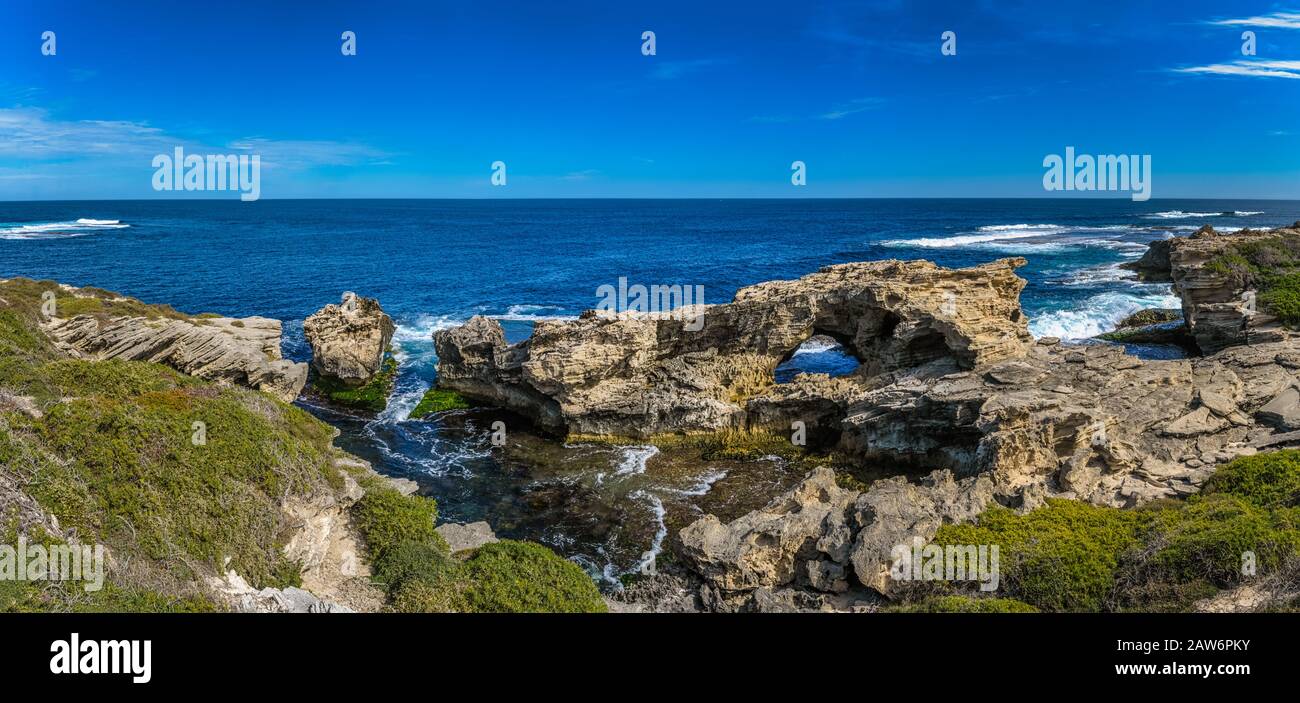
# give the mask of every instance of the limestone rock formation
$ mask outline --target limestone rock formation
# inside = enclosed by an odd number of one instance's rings
[[[359,297],[350,292],[343,294],[340,304],[329,304],[306,319],[304,323],[304,333],[313,351],[312,368],[320,375],[338,380],[349,386],[361,386],[380,370],[396,326],[374,298]]]
[[[498,542],[499,540],[487,522],[480,521],[466,524],[456,523],[446,523],[437,527],[436,531],[446,540],[452,553],[467,550],[476,549],[486,544]]]
[[[1025,282],[1013,273],[1025,260],[1013,257],[966,269],[947,270],[925,261],[884,261],[830,266],[796,280],[763,283],[740,290],[731,303],[699,307],[675,320],[629,313],[610,318],[590,311],[576,321],[538,322],[530,339],[508,346],[498,322],[478,316],[464,326],[435,333],[440,386],[521,413],[553,432],[642,436],[671,431],[741,428],[751,425],[749,402],[774,387],[773,371],[813,335],[827,335],[841,342],[863,364],[858,374],[864,378],[929,364],[964,370],[1022,354],[1031,341],[1017,298]],[[695,315],[702,315],[702,329],[694,328]]]
[[[84,314],[67,319],[52,318],[45,325],[46,332],[60,349],[73,356],[98,360],[113,359],[137,360],[164,364],[181,372],[206,380],[227,382],[265,391],[289,403],[296,398],[306,382],[308,365],[281,359],[281,321],[260,317],[241,318],[207,317],[184,318],[114,317]]]
[[[1182,301],[1182,308],[1188,328],[1202,352],[1212,353],[1233,345],[1279,340],[1285,336],[1275,318],[1253,304],[1252,292],[1219,267],[1207,265],[1230,247],[1282,236],[1300,237],[1300,228],[1285,228],[1277,230],[1245,230],[1230,234],[1217,232],[1208,224],[1192,235],[1152,243],[1146,255],[1133,266],[1141,275],[1152,280],[1169,280]]]
[[[843,591],[849,587],[845,567],[851,544],[851,529],[848,523],[848,510],[857,493],[837,487],[833,470],[824,468],[818,470],[789,492],[776,498],[766,506],[725,525],[710,514],[682,529],[679,535],[684,555],[705,578],[724,590],[744,590],[797,583],[825,591]]]
[[[500,326],[484,317],[436,335],[441,384],[519,412],[559,432],[642,436],[667,431],[750,430],[787,431],[795,420],[807,423],[810,439],[855,463],[894,467],[901,475],[877,481],[862,493],[837,487],[832,471],[823,468],[763,508],[725,524],[709,514],[682,529],[676,538],[690,574],[652,597],[669,608],[811,610],[871,607],[862,593],[891,594],[891,550],[916,538],[928,542],[943,523],[970,521],[992,504],[1029,511],[1053,496],[1124,508],[1197,492],[1218,465],[1266,447],[1300,443],[1300,336],[1240,305],[1240,291],[1208,263],[1227,247],[1275,233],[1243,232],[1226,237],[1206,228],[1194,236],[1156,244],[1144,262],[1153,276],[1167,259],[1169,279],[1182,298],[1182,313],[1205,356],[1143,361],[1114,344],[1065,345],[1053,338],[1030,343],[1019,307],[1015,259],[950,272],[923,261],[834,266],[795,281],[765,283],[741,290],[732,303],[705,307],[703,329],[691,334],[677,321],[628,316],[539,324],[531,340],[507,346]],[[772,369],[814,333],[832,336],[863,363],[849,376],[804,374],[783,385],[770,383]],[[679,593],[697,578],[693,601]]]

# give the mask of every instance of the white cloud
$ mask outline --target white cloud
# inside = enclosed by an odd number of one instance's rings
[[[1300,13],[1290,12],[1277,12],[1267,15],[1236,19],[1215,20],[1211,24],[1223,26],[1240,26],[1300,29]]]
[[[43,108],[0,108],[0,155],[0,159],[17,159],[39,161],[89,160],[147,165],[154,155],[171,152],[178,145],[190,153],[256,153],[261,155],[263,167],[278,167],[286,169],[305,169],[320,166],[350,165],[374,161],[387,156],[385,152],[363,144],[322,140],[275,140],[255,137],[233,141],[224,145],[209,144],[167,133],[161,129],[142,122],[99,120],[61,120],[53,117]]]
[[[1292,61],[1261,61],[1255,62],[1239,61],[1228,64],[1218,64],[1172,69],[1176,72],[1185,73],[1271,78],[1300,79],[1300,62]]]

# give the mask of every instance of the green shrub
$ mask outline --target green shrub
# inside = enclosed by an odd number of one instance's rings
[[[525,542],[503,541],[482,546],[464,562],[462,574],[466,582],[461,596],[469,610],[477,612],[606,612],[606,606],[591,577],[577,565],[562,558],[544,546]]]
[[[453,581],[430,582],[419,580],[411,580],[402,583],[392,594],[391,601],[389,606],[393,611],[405,613],[445,613],[466,612],[458,585]]]
[[[387,486],[371,488],[355,505],[353,510],[356,523],[365,538],[374,562],[379,562],[392,550],[406,543],[441,544],[445,547],[445,541],[436,533],[437,505],[435,500],[417,495],[407,495]]]
[[[1111,588],[1120,555],[1137,544],[1138,531],[1148,517],[1142,512],[1100,507],[1076,501],[1049,499],[1047,506],[1020,516],[1007,508],[994,507],[982,514],[975,525],[942,525],[933,542],[940,545],[998,545],[1002,587],[1010,595],[1045,611],[1100,611]]]
[[[1187,582],[1204,579],[1219,586],[1230,586],[1242,579],[1243,554],[1250,552],[1255,555],[1257,572],[1267,573],[1275,569],[1300,546],[1300,531],[1280,513],[1274,513],[1231,495],[1212,495],[1190,502],[1180,510],[1163,510],[1156,513],[1147,542],[1157,547],[1152,557],[1153,566],[1170,581]]]
[[[1264,289],[1257,297],[1259,305],[1269,312],[1278,317],[1283,323],[1292,326],[1300,323],[1300,273],[1291,273],[1269,280]]]
[[[986,597],[974,597],[954,595],[927,599],[917,603],[890,606],[884,609],[888,612],[925,613],[1038,613],[1038,609],[1031,605],[1014,599]]]
[[[1202,491],[1206,494],[1224,493],[1242,498],[1257,506],[1271,508],[1300,505],[1300,450],[1281,450],[1237,459],[1217,468]]]
[[[441,537],[435,533],[429,541],[404,541],[390,548],[372,562],[374,580],[390,590],[399,588],[408,581],[423,581],[429,583],[441,583],[449,577],[454,577],[458,565],[452,560],[449,547]]]

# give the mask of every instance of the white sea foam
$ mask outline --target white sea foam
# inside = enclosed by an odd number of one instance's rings
[[[623,457],[615,468],[614,475],[623,475],[644,473],[646,469],[646,464],[649,459],[659,453],[659,449],[651,444],[641,446],[630,446],[621,448]]]
[[[1208,212],[1190,212],[1178,210],[1172,210],[1146,214],[1141,216],[1145,218],[1162,219],[1179,219],[1194,218],[1217,217],[1242,217],[1266,214],[1262,211],[1230,211]]]
[[[1111,291],[1091,296],[1072,309],[1055,311],[1036,316],[1029,322],[1029,331],[1035,337],[1057,337],[1068,340],[1086,339],[1113,330],[1118,322],[1129,315],[1146,308],[1176,308],[1180,306],[1180,299],[1170,293],[1168,286],[1153,286],[1150,293]]]
[[[116,220],[106,220],[83,218],[72,221],[26,224],[16,224],[0,227],[0,239],[17,240],[44,239],[54,239],[84,236],[106,230],[123,229],[131,226]]]
[[[564,320],[576,320],[579,316],[566,314],[561,314],[562,308],[550,305],[518,304],[509,306],[504,314],[491,314],[487,316],[500,320],[515,321],[541,321]]]
[[[1003,240],[1039,237],[1054,232],[1040,231],[1013,230],[1015,231],[990,231],[984,234],[971,234],[940,238],[923,238],[881,241],[881,246],[896,247],[944,248],[960,247]]]
[[[416,382],[408,384],[399,384],[394,390],[385,409],[377,416],[377,420],[384,422],[402,422],[409,419],[410,414],[419,403],[430,386],[424,382]]]
[[[452,315],[438,315],[420,314],[408,322],[398,323],[392,339],[397,342],[431,342],[433,333],[440,330],[449,329],[465,323],[468,319]]]
[[[684,496],[701,496],[708,493],[716,482],[728,476],[726,471],[709,471],[699,477],[696,483],[689,488],[681,489],[667,489]]]
[[[1128,225],[1077,226],[1054,224],[1022,224],[989,225],[980,227],[974,232],[949,237],[888,240],[880,244],[888,247],[937,248],[976,247],[1007,253],[1036,253],[1069,251],[1073,245],[1089,245],[1100,240],[1072,242],[1055,239],[1043,242],[1031,242],[1021,241],[1069,234],[1114,232],[1118,233],[1131,232],[1132,228]]]
[[[794,353],[793,356],[809,354],[814,354],[843,348],[838,342],[824,338],[811,338],[803,343]]]
[[[662,550],[663,542],[667,535],[666,518],[666,510],[661,499],[657,496],[645,490],[638,490],[629,494],[629,498],[635,498],[644,500],[648,503],[656,522],[657,529],[650,548],[638,562],[632,571],[637,572],[643,571],[646,566],[653,563]]]
[[[1112,263],[1075,270],[1069,273],[1068,278],[1055,280],[1052,282],[1069,287],[1091,287],[1100,285],[1120,283],[1130,283],[1138,286],[1137,278],[1134,273],[1121,268],[1119,263]]]

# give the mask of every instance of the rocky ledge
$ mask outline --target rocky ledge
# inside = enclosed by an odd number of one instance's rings
[[[159,363],[204,380],[225,382],[265,391],[289,403],[298,396],[307,379],[307,364],[288,361],[281,357],[281,322],[261,317],[234,318],[211,315],[190,316],[176,313],[169,308],[145,305],[127,298],[105,296],[102,291],[60,286],[60,297],[68,304],[58,303],[43,325],[45,332],[60,350],[73,357],[91,360],[123,359]]]

